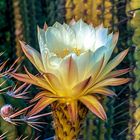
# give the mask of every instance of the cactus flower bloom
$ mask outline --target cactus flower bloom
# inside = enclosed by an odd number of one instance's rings
[[[127,78],[118,78],[118,76],[122,75],[128,72],[130,68],[119,70],[113,70],[124,58],[128,52],[128,49],[123,51],[110,61],[110,58],[118,39],[118,33],[112,34],[114,33],[108,34],[108,29],[101,25],[95,28],[85,23],[81,20],[77,21],[78,22],[73,21],[70,25],[65,24],[61,24],[57,22],[51,27],[46,27],[43,29],[38,28],[38,37],[40,52],[21,42],[21,46],[25,54],[32,63],[37,69],[41,75],[35,76],[33,75],[26,70],[26,74],[12,73],[11,75],[17,79],[24,82],[36,85],[42,88],[42,91],[35,96],[32,102],[39,100],[32,110],[30,111],[28,115],[32,115],[36,114],[50,104],[56,102],[66,105],[68,113],[72,122],[77,120],[79,110],[78,105],[80,103],[84,105],[91,111],[100,118],[104,120],[107,118],[104,110],[99,100],[101,95],[110,96],[116,95],[113,91],[107,88],[109,86],[116,86],[121,85],[126,83],[131,79]]]

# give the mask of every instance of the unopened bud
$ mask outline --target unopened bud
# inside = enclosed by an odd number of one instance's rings
[[[3,105],[5,106],[1,107],[0,112],[0,114],[3,118],[8,117],[13,114],[13,107],[12,106],[7,104],[8,105]]]

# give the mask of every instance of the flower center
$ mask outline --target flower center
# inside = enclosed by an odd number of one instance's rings
[[[75,53],[78,57],[82,52],[80,49],[76,48],[72,48],[71,50],[67,48],[66,48],[61,51],[55,51],[55,54],[59,57],[63,58],[69,54],[71,53]]]

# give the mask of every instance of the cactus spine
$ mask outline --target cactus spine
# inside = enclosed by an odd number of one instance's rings
[[[1,117],[0,118],[0,133],[5,134],[3,133],[7,133],[4,135],[6,136],[6,140],[14,140],[22,135],[23,136],[28,136],[28,138],[29,140],[32,136],[33,138],[33,129],[29,126],[28,126],[25,124],[19,126],[15,126],[15,125],[10,123],[6,121]],[[12,105],[12,106],[17,108],[20,109],[27,106],[26,105],[26,104],[24,100],[20,99],[16,99],[11,97],[4,93],[0,95],[0,108],[5,105],[7,104]],[[14,82],[13,81],[8,79],[4,77],[0,78],[0,83],[6,80],[5,79],[8,81],[3,85],[0,88],[1,89],[5,88],[9,86],[14,86]]]

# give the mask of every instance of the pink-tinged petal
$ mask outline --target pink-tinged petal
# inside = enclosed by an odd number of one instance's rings
[[[106,77],[107,78],[114,78],[125,74],[131,71],[133,69],[129,68],[125,68],[127,69],[116,70],[109,73]]]
[[[86,79],[87,78],[93,74],[93,72],[95,76],[98,71],[99,73],[99,69],[101,66],[102,60],[103,62],[104,55],[106,51],[107,50],[103,47],[102,47],[98,49],[94,52],[93,52],[90,50],[83,53],[76,57],[75,61],[76,61],[78,68],[78,78],[82,80]]]
[[[41,111],[46,107],[53,102],[57,100],[58,99],[52,98],[42,97],[33,108],[30,112],[28,112],[27,116],[30,117],[34,115],[35,115]]]
[[[72,56],[72,55],[65,57],[60,65],[61,69],[60,68],[61,72],[60,70],[61,74],[62,72],[63,82],[68,84],[68,86],[69,86],[75,82],[77,81],[78,77],[78,72],[77,65],[75,61]]]
[[[125,50],[118,55],[108,63],[102,72],[101,75],[96,82],[100,81],[102,78],[103,78],[111,71],[117,66],[118,66],[127,54],[129,49],[127,49]]]
[[[62,89],[63,88],[62,84],[60,83],[60,81],[57,76],[55,76],[54,74],[51,73],[46,73],[44,74],[44,77],[50,84],[54,89]],[[47,79],[46,78],[47,78]]]
[[[30,100],[31,103],[36,101],[43,97],[54,98],[60,98],[58,96],[48,91],[43,91],[39,92],[32,100]]]
[[[107,88],[105,88],[101,87],[103,88],[99,88],[89,91],[88,95],[89,94],[93,94],[91,95],[99,94],[112,97],[113,96],[117,96],[114,91],[111,90]]]
[[[106,44],[106,46],[109,48],[107,48],[105,57],[106,59],[106,63],[107,63],[111,56],[116,45],[118,40],[119,34],[117,31],[114,35],[113,34],[112,34],[108,35],[108,40]],[[114,36],[112,38],[112,35]]]
[[[23,51],[27,57],[38,70],[44,71],[44,68],[41,60],[41,56],[39,52],[32,48],[28,45],[26,45],[21,41],[20,40],[21,47]]]
[[[78,92],[78,96],[81,96],[84,92],[91,84],[92,80],[91,75],[90,77],[83,81],[79,83],[73,88],[73,92],[74,92],[76,96]]]
[[[97,101],[96,97],[89,95],[85,96],[82,96],[80,99],[81,102],[91,111],[96,115],[103,120],[106,120],[107,119],[106,114],[102,106],[98,100]]]
[[[27,74],[14,73],[10,73],[9,75],[20,81],[31,84],[37,85],[37,83],[30,78]]]
[[[46,31],[48,27],[48,26],[45,22],[43,27],[44,31]]]
[[[72,123],[73,121],[73,124],[76,120],[77,121],[78,110],[76,109],[78,109],[77,106],[77,101],[73,101],[71,102],[66,106],[68,106],[68,110],[70,117]]]
[[[116,86],[121,85],[127,83],[132,79],[130,78],[109,78],[111,79],[106,79],[98,83],[92,87],[92,91],[93,90],[100,87],[109,86]]]
[[[53,92],[53,90],[49,84],[45,79],[40,76],[41,77],[37,77],[31,74],[26,68],[25,66],[25,70],[28,75],[32,80],[36,81],[39,86],[48,90],[52,92]]]
[[[34,52],[32,55],[35,62],[35,66],[39,71],[44,72],[45,71],[44,68],[41,58],[41,56],[38,57]]]
[[[81,54],[75,59],[77,64],[78,70],[78,79],[79,79],[83,80],[91,75],[91,72],[89,72],[92,66],[93,67],[95,63],[95,60],[92,59],[95,59],[91,57],[93,57],[93,54],[95,56],[93,53],[92,51],[88,51],[86,52],[85,52]]]
[[[118,65],[119,65],[122,60],[124,59],[127,54],[129,50],[130,49],[127,49],[125,50],[118,55],[112,60],[108,63],[105,69],[106,74],[107,73],[111,71],[113,69]]]
[[[69,24],[72,25],[74,25],[76,22],[74,18],[73,17]]]
[[[10,73],[11,76],[18,80],[26,83],[31,84],[38,86],[42,88],[46,88],[45,89],[53,92],[52,88],[49,86],[49,85],[43,78],[34,76],[30,74],[30,76],[26,74],[12,73]]]
[[[106,86],[116,86],[124,84],[129,82],[130,80],[131,82],[131,78],[109,78],[111,79],[106,79],[96,84],[89,88],[86,92],[86,94],[90,93],[95,90],[101,88],[102,88]]]
[[[93,74],[92,75],[93,80],[94,78],[94,83],[98,77],[99,77],[102,72],[105,65],[104,66],[105,62],[105,59],[103,55],[103,58],[98,62],[97,63],[94,68],[95,68],[95,70]]]
[[[113,49],[115,47],[118,41],[119,36],[119,32],[116,32],[113,36]]]
[[[31,52],[30,53],[26,45],[26,44],[21,41],[19,41],[21,45],[21,47],[23,51],[29,60],[35,65],[34,59],[33,58]],[[35,49],[35,51],[36,51],[36,50]]]

